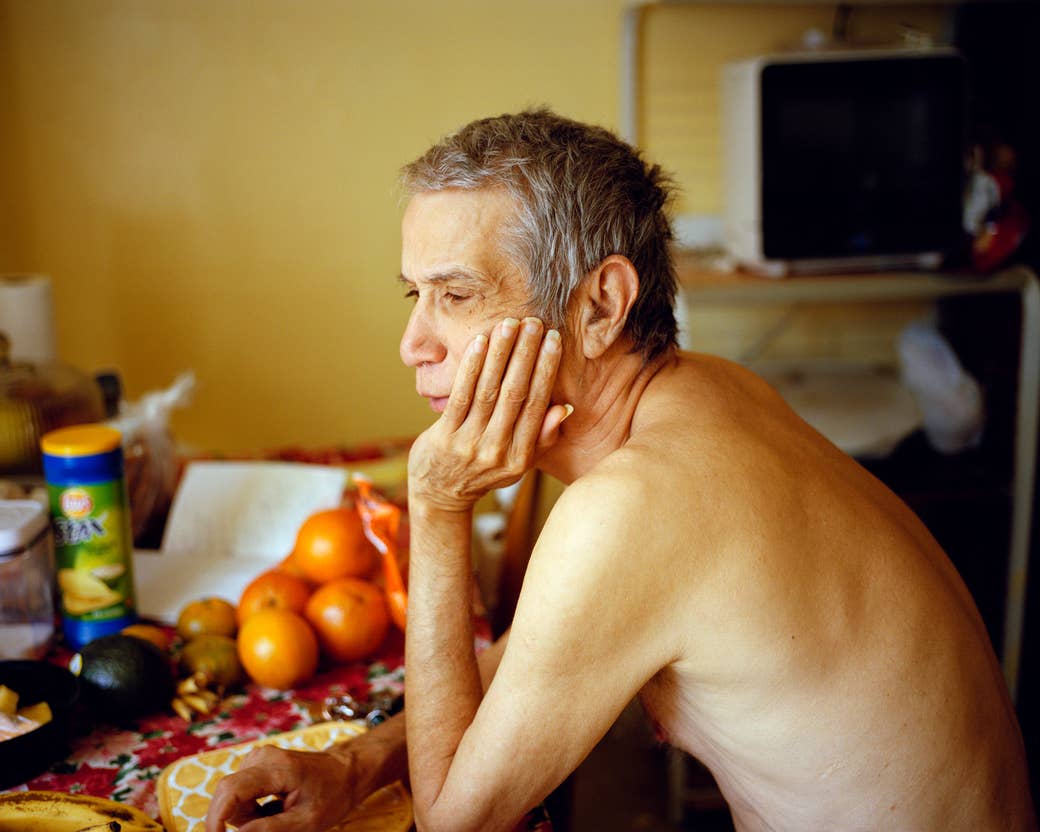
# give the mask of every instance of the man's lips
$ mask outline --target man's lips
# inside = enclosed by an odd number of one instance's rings
[[[435,412],[440,413],[444,410],[448,401],[448,397],[444,396],[442,397],[424,393],[420,393],[423,397],[427,399],[431,407]]]

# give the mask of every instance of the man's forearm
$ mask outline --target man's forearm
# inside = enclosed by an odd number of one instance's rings
[[[477,656],[477,660],[482,686],[485,692],[489,686],[499,666],[509,637],[509,629],[494,642]]]
[[[406,719],[411,748],[409,756],[412,789],[418,816],[434,804],[442,790],[460,741],[472,721],[483,696],[483,687],[474,649],[472,612],[469,600],[472,581],[469,548],[472,518],[470,512],[446,512],[418,505],[409,507],[412,539],[409,573],[409,616],[406,643]]]
[[[406,722],[404,713],[399,713],[359,737],[347,741],[330,749],[331,754],[344,758],[352,758],[355,763],[353,770],[362,771],[364,782],[359,784],[359,792],[366,796],[376,790],[399,780],[408,783],[408,760],[406,734]],[[483,687],[485,691],[498,668],[508,637],[508,631],[480,653],[477,659]]]

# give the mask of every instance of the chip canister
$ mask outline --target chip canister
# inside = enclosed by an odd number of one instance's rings
[[[132,563],[133,544],[120,432],[104,425],[83,425],[64,428],[46,434],[41,441],[45,479],[47,483],[55,545],[58,593],[60,597],[63,629],[66,643],[74,650],[96,638],[119,631],[136,620]]]

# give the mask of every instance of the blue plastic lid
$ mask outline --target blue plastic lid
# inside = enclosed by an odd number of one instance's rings
[[[86,456],[73,457],[55,456],[44,452],[43,457],[44,477],[50,485],[63,486],[108,482],[122,478],[124,469],[123,458],[121,446],[110,451]]]

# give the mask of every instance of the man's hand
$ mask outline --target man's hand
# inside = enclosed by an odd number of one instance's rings
[[[407,776],[403,720],[399,715],[378,727],[324,752],[288,751],[265,745],[252,751],[244,758],[238,771],[223,778],[218,784],[206,818],[206,832],[224,832],[226,822],[237,826],[240,832],[298,832],[302,830],[323,830],[339,822],[358,804],[376,789]],[[264,818],[256,799],[275,794],[283,800],[283,812]]]
[[[559,425],[571,410],[565,405],[550,406],[550,397],[561,357],[561,340],[556,329],[543,334],[543,324],[536,318],[527,318],[520,322],[509,318],[492,329],[490,336],[482,334],[470,342],[456,375],[449,399],[441,418],[416,440],[409,455],[409,501],[449,512],[467,512],[479,498],[492,489],[515,483],[533,464],[536,454],[549,448],[558,438]]]

